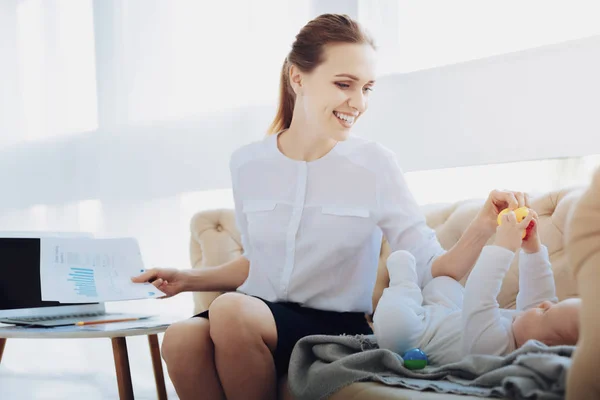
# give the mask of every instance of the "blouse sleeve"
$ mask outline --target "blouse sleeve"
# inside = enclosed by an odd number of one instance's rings
[[[415,257],[417,265],[418,284],[422,289],[432,278],[431,267],[436,258],[445,253],[437,238],[435,231],[426,224],[425,218],[407,185],[402,172],[397,162],[395,155],[390,151],[385,151],[382,169],[378,174],[378,225],[389,243],[392,251],[405,250],[411,253]]]
[[[239,166],[236,160],[236,155],[235,152],[230,161],[230,169],[235,211],[235,217],[237,228],[240,233],[243,251],[242,255],[249,260],[250,250],[250,246],[248,240],[248,233],[246,216],[243,211],[243,203],[239,188]]]

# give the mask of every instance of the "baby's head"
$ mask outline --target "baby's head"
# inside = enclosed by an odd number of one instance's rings
[[[546,300],[537,307],[529,309],[516,317],[512,324],[514,334],[517,347],[521,347],[527,340],[534,339],[551,346],[558,345],[575,345],[579,337],[579,320],[581,305],[581,300],[574,298],[555,303]]]

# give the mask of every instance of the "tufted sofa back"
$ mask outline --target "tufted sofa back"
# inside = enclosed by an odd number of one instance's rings
[[[568,213],[574,203],[581,196],[582,188],[569,188],[540,195],[532,195],[531,206],[539,215],[539,233],[543,243],[548,247],[557,287],[557,294],[560,300],[578,295],[574,279],[568,266],[563,244],[563,234]],[[220,265],[242,254],[240,235],[236,227],[233,210],[222,209],[199,212],[191,219],[190,257],[193,268]],[[429,226],[435,230],[442,246],[447,249],[451,248],[458,240],[483,204],[483,200],[468,200],[451,204],[427,205],[422,208]],[[514,309],[518,288],[518,256],[506,275],[498,299],[500,306]],[[373,305],[375,309],[383,291],[389,284],[389,277],[384,263],[391,252],[384,238],[382,245],[379,261],[377,280],[373,294]],[[194,293],[195,311],[200,312],[208,308],[209,304],[221,293],[204,292]],[[466,282],[468,275],[460,282]]]

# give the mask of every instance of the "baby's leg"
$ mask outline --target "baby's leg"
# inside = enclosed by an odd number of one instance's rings
[[[374,333],[380,347],[391,350],[399,354],[403,353],[416,345],[420,339],[424,328],[424,311],[422,305],[422,293],[417,283],[416,262],[412,254],[405,251],[396,251],[390,255],[387,261],[387,266],[390,277],[390,286],[384,290],[373,317]]]
[[[423,290],[424,306],[429,305],[442,305],[448,308],[458,310],[463,308],[464,288],[459,282],[452,278],[445,276],[441,276],[435,278],[427,284]]]

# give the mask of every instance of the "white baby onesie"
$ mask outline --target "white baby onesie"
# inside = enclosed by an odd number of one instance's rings
[[[391,254],[387,261],[391,284],[384,291],[373,317],[374,333],[380,347],[391,350],[401,355],[407,350],[417,347],[426,352],[430,364],[440,365],[458,361],[467,354],[484,354],[501,355],[508,354],[516,348],[511,323],[517,314],[529,308],[537,306],[545,300],[556,302],[555,285],[546,246],[535,254],[519,253],[519,291],[516,310],[500,309],[497,299],[504,277],[514,258],[514,253],[502,247],[492,245],[484,247],[464,287],[457,281],[449,277],[436,277],[421,290],[417,284],[414,256],[405,251],[398,251]]]

